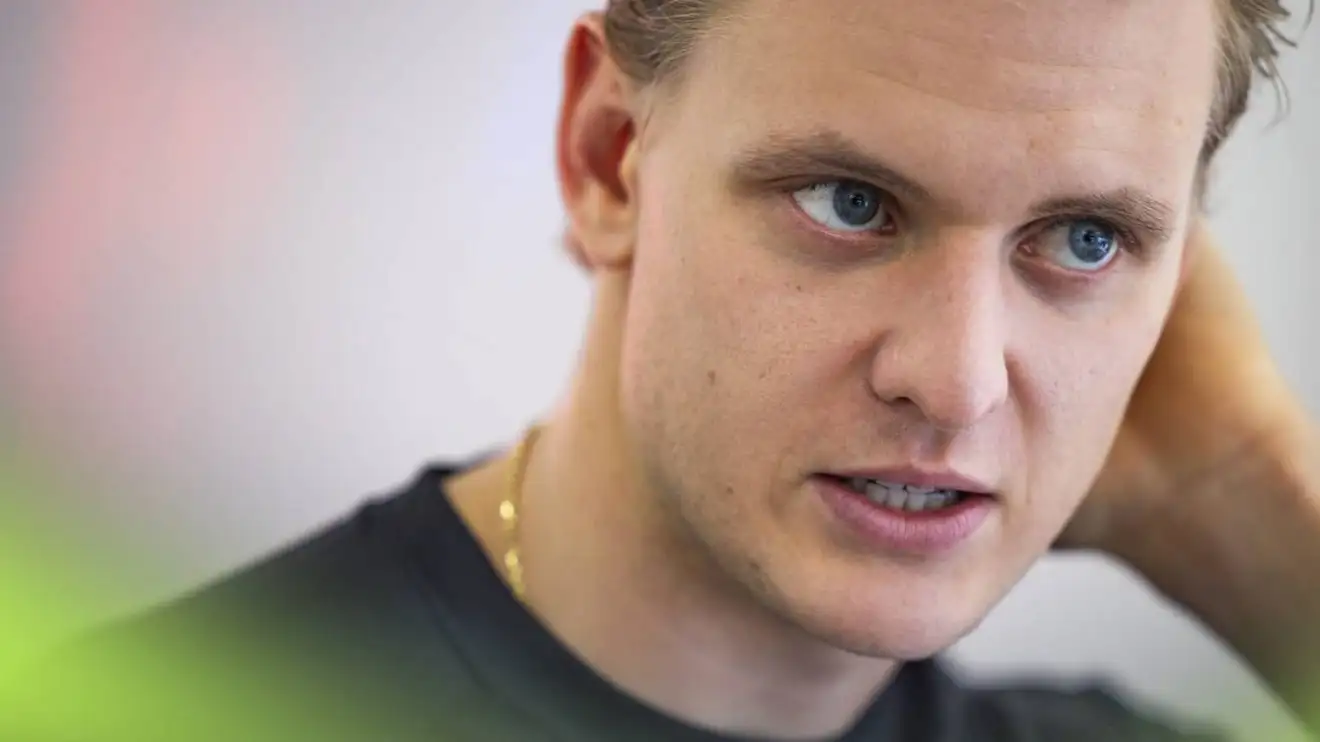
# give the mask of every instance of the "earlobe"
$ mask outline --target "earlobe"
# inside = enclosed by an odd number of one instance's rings
[[[585,16],[574,28],[565,59],[564,93],[557,138],[557,154],[560,189],[570,221],[569,229],[576,259],[590,269],[619,269],[631,262],[636,236],[636,225],[638,152],[635,122],[632,111],[632,84],[610,58],[599,13]]]
[[[617,198],[604,198],[599,205],[595,221],[596,232],[593,246],[586,247],[591,265],[598,268],[619,269],[626,268],[633,259],[637,233],[637,196],[636,187],[638,152],[636,137],[630,139],[618,164],[619,184],[622,188]]]

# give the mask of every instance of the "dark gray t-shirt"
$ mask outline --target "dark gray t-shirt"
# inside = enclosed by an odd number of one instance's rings
[[[70,714],[86,721],[81,728],[125,730],[110,740],[264,740],[333,742],[559,740],[565,742],[736,742],[740,740],[687,726],[638,702],[604,680],[555,639],[510,593],[445,495],[444,484],[454,469],[434,466],[398,492],[379,499],[306,540],[197,593],[96,634],[66,656],[27,676],[25,691],[49,714]],[[1099,687],[1072,689],[1026,686],[979,688],[963,684],[938,661],[908,663],[841,742],[1133,742],[1208,739],[1139,714]]]

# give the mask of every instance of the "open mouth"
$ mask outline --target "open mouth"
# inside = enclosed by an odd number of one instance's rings
[[[972,498],[984,496],[960,490],[921,487],[873,479],[833,477],[829,477],[855,493],[866,497],[871,503],[893,511],[917,513],[933,513],[953,508]]]
[[[989,486],[957,474],[899,470],[877,470],[831,474],[822,473],[813,477],[818,493],[834,519],[855,537],[882,553],[933,556],[949,553],[973,535],[995,513],[996,498]]]

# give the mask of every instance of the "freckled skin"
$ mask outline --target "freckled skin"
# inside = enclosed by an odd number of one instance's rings
[[[620,404],[649,485],[678,508],[682,522],[725,571],[763,603],[817,637],[860,653],[903,659],[932,654],[968,632],[1047,549],[1078,505],[1101,464],[1173,299],[1203,130],[1185,122],[1207,120],[1213,86],[1216,33],[1213,3],[970,0],[951,15],[938,4],[890,0],[747,0],[691,57],[681,87],[657,107],[640,156],[638,233],[623,330]],[[1001,504],[972,540],[947,557],[921,561],[884,558],[842,538],[806,482],[813,472],[918,462],[955,468],[996,484]],[[736,156],[772,138],[831,128],[921,184],[931,197],[917,204],[898,199],[902,225],[890,240],[837,240],[810,226],[784,189],[733,187]],[[1173,238],[1141,260],[1124,254],[1102,277],[1080,286],[1045,277],[1019,250],[1033,204],[1055,196],[1125,187],[1139,189],[1173,205],[1179,217]],[[784,178],[837,175],[800,171]]]

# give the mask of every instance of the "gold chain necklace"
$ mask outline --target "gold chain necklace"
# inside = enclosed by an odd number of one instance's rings
[[[499,506],[499,515],[504,527],[507,547],[502,561],[506,571],[507,579],[514,595],[520,600],[524,600],[525,586],[519,542],[520,503],[530,452],[540,433],[539,426],[532,426],[525,434],[513,453],[505,495]]]

